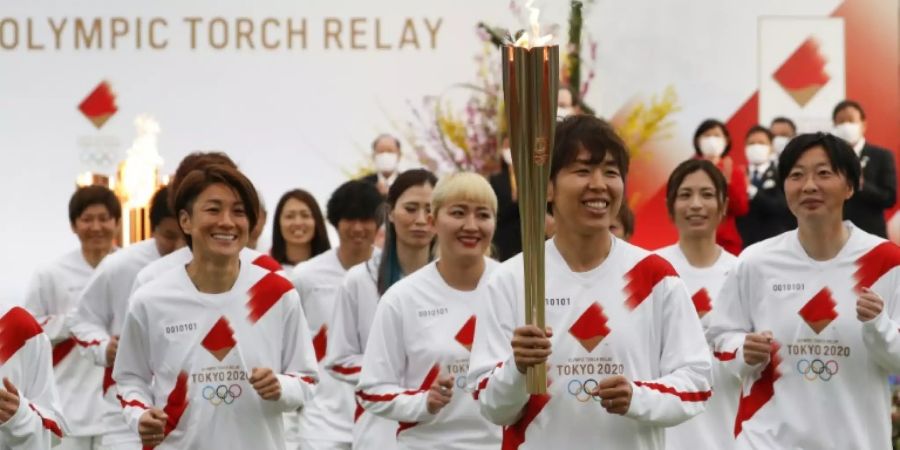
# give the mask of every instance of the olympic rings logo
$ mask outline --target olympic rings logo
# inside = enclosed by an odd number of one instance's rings
[[[591,379],[581,380],[573,379],[568,382],[567,389],[568,393],[574,397],[580,402],[584,403],[592,399],[597,402],[601,402],[601,399],[597,396],[593,395],[593,391],[598,387],[599,383],[596,379]]]
[[[455,383],[458,389],[465,389],[467,384],[467,377],[465,376],[459,376],[455,377]]]
[[[204,399],[209,401],[212,405],[217,406],[223,403],[227,405],[231,404],[242,395],[242,389],[238,384],[233,384],[229,386],[225,385],[219,385],[215,387],[210,385],[205,386],[202,391],[202,395]]]
[[[797,363],[797,369],[799,373],[803,375],[806,380],[811,381],[818,379],[825,381],[830,381],[831,378],[838,373],[839,369],[838,361],[832,360],[825,362],[818,358],[811,361],[804,359],[799,360]]]

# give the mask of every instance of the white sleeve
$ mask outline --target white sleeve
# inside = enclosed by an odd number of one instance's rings
[[[897,304],[900,297],[900,289],[896,280],[898,272],[896,270],[891,278],[890,292],[876,292],[885,300],[882,312],[875,318],[862,323],[864,345],[875,362],[890,373],[900,372],[900,308]]]
[[[145,310],[139,302],[132,305],[126,317],[114,364],[113,377],[117,385],[118,395],[125,419],[132,431],[138,432],[138,426],[141,415],[153,404],[153,397],[151,387],[153,380],[153,372],[150,359],[150,345]]]
[[[60,403],[54,380],[51,361],[51,347],[48,338],[43,334],[38,334],[27,341],[19,351],[23,360],[24,376],[16,388],[19,392],[19,406],[15,414],[0,426],[0,435],[3,441],[12,448],[26,450],[42,450],[57,445],[62,437],[63,422]]]
[[[112,299],[108,269],[102,264],[91,277],[80,295],[76,309],[68,319],[68,326],[72,334],[79,342],[97,345],[78,345],[82,354],[89,355],[96,365],[103,367],[107,366],[106,351],[110,338],[108,329],[112,320],[112,301],[126,301],[126,299]]]
[[[346,276],[337,291],[324,366],[334,378],[354,386],[358,385],[363,356],[363,344],[360,340],[359,329],[358,305],[359,301],[358,292],[354,287],[351,278]]]
[[[750,273],[744,260],[739,262],[727,277],[715,303],[713,310],[709,313],[710,319],[706,334],[707,341],[712,348],[714,356],[726,371],[741,379],[745,379],[761,371],[767,364],[749,365],[745,363],[743,352],[743,345],[747,334],[755,331],[750,312]]]
[[[678,277],[668,276],[655,288],[665,290],[654,297],[654,326],[660,330],[661,350],[659,367],[661,377],[651,380],[632,380],[633,395],[626,416],[643,422],[665,426],[676,425],[704,411],[707,401],[712,394],[710,379],[711,364],[708,346],[704,338],[703,329],[687,290],[682,281]]]
[[[477,318],[475,336],[470,361],[470,370],[467,378],[474,384],[469,386],[479,404],[482,415],[494,424],[505,426],[514,424],[519,418],[529,399],[525,384],[525,375],[519,372],[512,355],[511,340],[518,321],[518,314],[515,278],[508,273],[494,273],[498,274],[490,280],[488,287],[489,298],[485,299],[486,307],[482,310],[483,314]]]
[[[45,268],[41,268],[34,275],[27,290],[24,306],[34,317],[42,327],[45,333],[52,343],[68,338],[69,334],[66,325],[66,314],[55,311],[58,300],[53,298],[52,290],[54,281]]]
[[[377,307],[371,333],[366,348],[356,397],[360,404],[368,411],[385,418],[402,422],[423,422],[434,416],[427,411],[427,389],[416,389],[402,386],[407,358],[401,313],[394,302],[389,301],[390,292],[382,300]]]
[[[287,308],[284,318],[284,348],[281,372],[276,375],[282,387],[282,394],[278,402],[281,406],[283,411],[294,411],[306,404],[313,397],[318,379],[317,365],[308,325],[297,294],[293,289],[289,289],[281,300],[287,304]]]

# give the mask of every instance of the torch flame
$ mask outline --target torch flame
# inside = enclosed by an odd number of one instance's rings
[[[540,9],[533,6],[535,0],[528,0],[525,6],[529,11],[529,18],[531,30],[531,35],[527,31],[520,36],[513,45],[519,47],[531,48],[545,46],[551,42],[553,38],[552,34],[542,35],[541,36],[539,19]]]
[[[135,118],[135,125],[137,129],[137,136],[128,152],[126,160],[122,162],[119,168],[119,182],[117,187],[126,208],[138,208],[147,206],[158,187],[158,170],[163,161],[158,152],[157,145],[157,136],[160,130],[158,123],[151,117],[144,114]]]
[[[93,185],[93,176],[92,172],[88,171],[82,173],[77,176],[76,181],[76,185],[79,187],[85,187]]]

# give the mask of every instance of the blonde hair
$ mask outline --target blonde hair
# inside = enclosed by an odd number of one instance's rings
[[[436,217],[440,208],[453,201],[468,201],[487,205],[496,217],[498,206],[498,201],[494,190],[483,176],[470,172],[459,172],[442,177],[435,186],[432,193],[431,204],[433,213]]]

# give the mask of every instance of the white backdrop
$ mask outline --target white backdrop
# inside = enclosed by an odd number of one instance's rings
[[[86,141],[106,139],[121,158],[134,137],[133,119],[140,113],[152,114],[160,124],[159,144],[166,174],[172,172],[182,156],[195,149],[220,149],[229,153],[258,186],[271,210],[282,192],[295,187],[307,188],[322,202],[367,153],[370,140],[379,132],[392,132],[391,121],[408,119],[407,100],[417,102],[425,95],[439,93],[449,85],[475,79],[473,58],[482,46],[474,31],[478,21],[514,28],[522,27],[504,0],[466,0],[296,1],[286,0],[158,1],[32,0],[27,2],[4,2],[0,18],[0,142],[4,163],[0,165],[3,253],[0,263],[0,297],[19,302],[33,268],[78,244],[68,228],[66,207],[77,173],[92,167],[83,160]],[[704,117],[728,118],[758,87],[758,18],[783,15],[820,17],[832,13],[840,0],[685,0],[665,2],[654,0],[598,0],[589,6],[584,28],[599,40],[598,76],[586,100],[602,114],[611,114],[634,96],[650,96],[672,84],[678,93],[682,109],[675,117],[676,154],[692,153],[687,137]],[[255,35],[256,50],[235,48],[235,18],[249,18],[257,29],[269,17],[279,19],[284,35],[286,18],[306,19],[306,48],[261,49],[260,35]],[[76,108],[101,80],[109,80],[117,96],[118,112],[98,131]],[[103,20],[103,49],[76,49],[75,18]],[[217,16],[231,23],[229,47],[219,50],[210,47],[206,25]],[[544,0],[542,22],[565,24],[569,2]],[[344,49],[325,45],[324,24],[342,23]],[[131,30],[111,48],[109,23],[112,16],[126,19]],[[157,26],[155,39],[169,42],[163,50],[149,48],[148,24],[152,18],[164,18],[168,26]],[[413,22],[420,49],[408,44],[398,48],[407,18]],[[348,30],[354,22],[361,33],[357,42],[368,49],[350,49]],[[184,17],[201,17],[195,49],[191,49],[191,27]],[[66,17],[58,48],[48,18],[58,25]],[[136,49],[134,29],[142,19],[142,48]],[[44,49],[29,49],[28,19],[31,19],[31,47],[43,45]],[[433,45],[427,24],[433,28],[440,20]],[[376,19],[380,28],[380,42],[375,39]],[[392,49],[374,49],[377,43]]]

